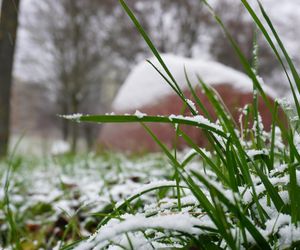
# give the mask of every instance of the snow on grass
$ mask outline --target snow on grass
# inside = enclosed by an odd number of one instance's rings
[[[143,113],[138,110],[135,110],[137,111],[133,114],[139,118],[142,118],[148,114]]]
[[[75,120],[75,121],[79,122],[81,117],[84,115],[80,113],[74,113],[76,114],[63,115],[59,116],[65,119],[71,120]]]
[[[252,159],[254,159],[255,156],[264,155],[268,155],[269,153],[267,149],[258,150],[250,149],[252,150],[247,150],[246,152],[248,156]]]
[[[36,228],[41,231],[47,230],[55,239],[50,247],[54,247],[61,238],[56,236],[64,234],[68,223],[76,224],[73,234],[77,230],[83,236],[89,236],[89,239],[77,245],[75,249],[120,249],[120,247],[133,246],[133,249],[149,249],[162,246],[171,248],[176,246],[185,247],[190,238],[181,233],[191,235],[195,238],[212,234],[220,241],[222,246],[227,246],[218,231],[218,226],[204,209],[192,190],[182,179],[179,184],[181,192],[180,198],[177,194],[176,182],[174,180],[174,170],[169,162],[160,153],[129,159],[122,155],[106,155],[99,157],[89,155],[85,158],[77,157],[70,159],[61,155],[39,161],[34,165],[31,161],[24,159],[19,169],[14,173],[9,190],[11,209],[14,213],[23,215],[20,224],[24,231]],[[188,149],[177,153],[178,162],[186,164],[182,173],[182,177],[191,178],[206,198],[212,204],[219,202],[211,188],[221,193],[231,205],[246,210],[245,215],[272,247],[283,249],[289,246],[299,239],[299,228],[291,222],[291,215],[278,211],[269,195],[265,185],[253,168],[250,173],[253,187],[240,183],[235,191],[226,183],[222,182],[216,174],[199,155],[192,156],[197,152],[193,149]],[[266,170],[266,177],[284,203],[289,207],[291,199],[288,190],[290,183],[288,164],[276,158],[281,155],[287,154],[286,147],[276,147],[282,143],[281,134],[277,132],[275,136],[275,142],[276,152],[274,165],[271,171]],[[252,141],[246,141],[243,145],[245,154],[251,158],[251,162],[261,161],[260,154],[267,158],[269,154],[268,148],[271,132],[261,134],[261,138],[267,147],[261,150],[254,149]],[[222,203],[225,219],[231,225],[230,232],[235,235],[242,235],[242,230],[238,224],[238,218]],[[224,165],[218,158],[218,152],[204,150],[205,155],[218,166],[220,170],[225,171]],[[189,119],[222,129],[218,125],[214,125],[200,116],[193,117],[171,116],[171,118]],[[255,246],[255,241],[250,233],[245,230],[246,239],[239,236],[237,245],[242,246],[245,240]],[[263,224],[256,223],[259,217],[257,204],[255,200],[256,195],[266,219]],[[300,184],[300,169],[295,170],[297,183]],[[10,227],[5,224],[0,227],[0,231],[4,232]],[[198,180],[193,173],[205,179],[206,184]],[[42,249],[47,243],[38,241],[37,245]],[[275,235],[280,238],[275,242],[271,240]],[[0,217],[5,222],[4,211]],[[78,240],[78,236],[71,240]]]
[[[51,151],[50,149],[51,153],[51,154],[55,155],[64,154],[70,151],[70,146],[67,142],[63,141],[56,141],[52,144]]]
[[[37,228],[42,232],[46,229],[55,239],[56,235],[62,235],[66,228],[64,226],[61,221],[69,221],[71,217],[82,218],[78,225],[79,229],[83,235],[88,235],[93,232],[95,226],[90,226],[100,221],[95,214],[104,212],[118,202],[127,197],[135,191],[140,189],[153,178],[159,181],[165,182],[164,178],[168,177],[168,165],[160,155],[153,155],[129,161],[126,157],[114,155],[115,156],[103,157],[86,156],[86,158],[77,157],[73,159],[66,158],[63,156],[56,156],[52,158],[39,161],[23,158],[19,169],[14,173],[10,182],[9,196],[11,209],[16,214],[22,215],[22,219],[19,223],[20,227],[26,232],[32,233],[30,228]],[[0,221],[5,221],[0,223],[0,234],[3,234],[9,227],[6,222],[4,211],[0,210]],[[145,195],[140,199],[146,204],[152,204],[156,199],[153,195]],[[4,196],[4,185],[6,181],[2,181],[0,191],[1,199],[0,204],[1,206]],[[4,180],[5,174],[5,167],[1,165],[0,178]],[[37,245],[46,247],[46,237],[41,239]]]
[[[150,217],[148,218],[141,214],[137,214],[133,215],[126,214],[121,217],[121,221],[115,219],[110,221],[109,223],[101,228],[92,236],[85,242],[81,244],[73,250],[77,250],[90,249],[97,246],[101,243],[112,239],[119,235],[127,232],[131,232],[153,228],[160,228],[166,230],[178,231],[184,233],[195,235],[200,234],[201,230],[196,227],[201,225],[201,219],[196,218],[188,214],[182,214],[167,214],[159,216]]]
[[[196,123],[208,126],[216,129],[217,130],[222,131],[222,127],[217,124],[210,121],[208,119],[201,115],[192,116],[188,116],[176,115],[173,114],[169,116],[169,118],[172,122],[173,119],[180,119],[190,121],[196,122]]]
[[[197,115],[198,111],[196,107],[194,102],[191,100],[190,99],[186,99],[186,101],[188,104]]]
[[[148,191],[157,189],[163,187],[174,187],[176,186],[176,182],[175,181],[157,180],[159,181],[151,181],[150,183],[137,188],[132,192],[130,192],[130,196],[126,198],[126,200],[131,199],[131,198],[144,193]],[[118,201],[120,202],[116,203],[116,207],[117,207],[124,203],[124,201]]]

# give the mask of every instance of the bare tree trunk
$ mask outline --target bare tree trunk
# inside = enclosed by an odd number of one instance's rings
[[[78,137],[78,123],[77,125],[74,121],[71,125],[71,151],[74,153],[76,153],[77,149]]]
[[[3,0],[2,5],[0,17],[0,157],[4,157],[7,153],[9,140],[10,100],[11,89],[12,81],[12,75],[14,54],[17,31],[18,23],[18,14],[19,4],[20,0]]]
[[[76,152],[77,148],[79,134],[79,130],[78,125],[76,122],[72,122],[71,125],[71,144],[71,150],[74,154]],[[74,114],[78,113],[78,109],[79,105],[77,99],[76,94],[71,96],[73,97],[72,98],[71,102],[72,106],[71,109],[73,114]]]
[[[96,141],[96,139],[101,130],[103,126],[102,124],[92,124],[86,123],[88,124],[84,124],[83,129],[86,146],[88,150],[92,150],[95,145]]]
[[[64,141],[67,141],[69,137],[69,128],[70,124],[68,120],[66,119],[62,119],[62,136]],[[68,104],[66,100],[63,100],[62,107],[62,114],[69,114]]]

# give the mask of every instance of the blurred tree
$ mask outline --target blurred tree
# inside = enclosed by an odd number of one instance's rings
[[[1,8],[0,21],[0,89],[1,87],[0,96],[0,157],[4,157],[7,153],[9,140],[9,131],[10,109],[10,99],[12,80],[12,74],[15,45],[17,33],[18,21],[18,13],[20,0],[3,0]]]
[[[144,1],[136,1],[137,9],[143,14],[138,17],[143,16],[146,21],[144,27],[150,35],[154,42],[160,52],[177,54],[188,57],[194,57],[196,49],[204,45],[201,42],[201,36],[205,31],[205,27],[209,19],[210,21],[210,15],[202,2],[198,0],[181,1],[167,0],[162,1],[160,0],[154,0],[150,2]]]
[[[111,78],[123,79],[129,69],[129,62],[133,62],[139,51],[144,51],[145,46],[139,46],[140,42],[132,46],[132,36],[140,37],[135,29],[117,3],[109,0],[102,1],[82,0],[46,0],[42,2],[36,1],[33,13],[27,19],[24,27],[29,33],[35,48],[41,52],[39,55],[28,53],[24,62],[29,65],[35,64],[35,71],[42,72],[37,82],[46,84],[53,95],[58,107],[58,113],[62,114],[77,113],[91,113],[102,112],[109,107],[109,99],[104,95],[110,95],[103,90],[103,82],[111,82]],[[63,119],[61,129],[63,138],[70,141],[72,149],[76,150],[79,133],[84,134],[87,144],[91,145],[96,136],[100,126],[82,124],[78,125]],[[124,40],[118,37],[125,36]]]
[[[85,105],[85,112],[88,107],[94,110],[93,106],[99,105],[99,97],[101,90],[101,78],[104,70],[99,65],[103,58],[104,54],[100,49],[102,33],[95,26],[99,17],[98,8],[96,1],[70,0],[55,1],[49,0],[42,3],[37,3],[35,10],[34,17],[28,22],[26,27],[30,32],[35,45],[41,49],[45,54],[50,56],[47,61],[42,61],[46,58],[34,58],[34,62],[37,67],[43,67],[49,71],[41,77],[40,81],[45,82],[54,96],[58,107],[58,113],[62,114],[77,113],[82,112]],[[70,141],[72,150],[76,151],[79,135],[79,131],[78,124],[72,123],[62,119],[62,135],[64,139]],[[93,136],[91,127],[87,134],[88,137]],[[90,137],[86,140],[90,142]]]

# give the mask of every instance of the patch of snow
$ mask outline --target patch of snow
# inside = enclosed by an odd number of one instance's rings
[[[294,144],[297,150],[300,151],[300,136],[298,132],[295,132],[294,137]]]
[[[291,243],[295,242],[299,241],[300,237],[300,228],[290,223],[286,225],[279,229],[280,241],[280,249],[286,249],[288,248],[293,244]]]
[[[57,155],[66,153],[70,151],[70,146],[67,142],[63,141],[57,141],[52,144],[51,150],[50,150],[52,155]]]
[[[143,214],[130,215],[126,214],[128,215],[123,216],[124,220],[120,222],[116,219],[112,220],[107,224],[101,228],[85,242],[79,244],[79,246],[74,248],[74,250],[90,249],[96,246],[100,243],[111,239],[118,235],[125,233],[144,229],[155,228],[162,228],[162,229],[178,231],[190,234],[198,234],[202,231],[194,226],[202,226],[201,220],[192,216],[188,214],[169,214],[146,218]]]
[[[291,102],[288,100],[292,100],[293,98],[294,97],[289,98],[289,99],[285,97],[281,98],[277,98],[276,101],[282,108],[283,109],[289,111],[289,110],[293,110],[293,106]]]
[[[137,111],[133,114],[136,116],[141,119],[142,118],[148,114],[143,113],[138,110],[135,110]]]
[[[268,155],[269,153],[267,149],[258,150],[250,149],[252,150],[247,150],[246,152],[248,156],[252,159],[256,156],[259,155]]]
[[[149,190],[162,187],[172,187],[176,186],[176,182],[174,181],[168,181],[163,180],[159,181],[154,181],[148,184],[142,186],[134,190],[134,192],[131,192],[129,198],[127,198],[127,200],[130,199],[130,197],[134,197],[135,196],[143,193]],[[120,205],[125,202],[122,200],[116,204],[116,207],[120,206]]]

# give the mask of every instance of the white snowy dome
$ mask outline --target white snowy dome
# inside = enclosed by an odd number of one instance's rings
[[[187,89],[187,85],[184,70],[185,69],[192,85],[195,86],[199,84],[197,77],[198,76],[207,84],[213,85],[222,84],[231,84],[234,88],[238,89],[242,92],[251,92],[253,87],[251,79],[243,73],[216,62],[185,58],[169,54],[163,54],[162,58],[179,85],[183,90]],[[148,62],[144,61],[136,66],[129,75],[119,91],[113,103],[113,109],[120,111],[131,110],[136,109],[157,101],[164,96],[171,94],[173,90],[154,68],[148,63]],[[150,61],[160,70],[164,72],[156,58],[151,58]],[[274,97],[276,96],[272,90],[266,86],[262,86],[269,96]]]

